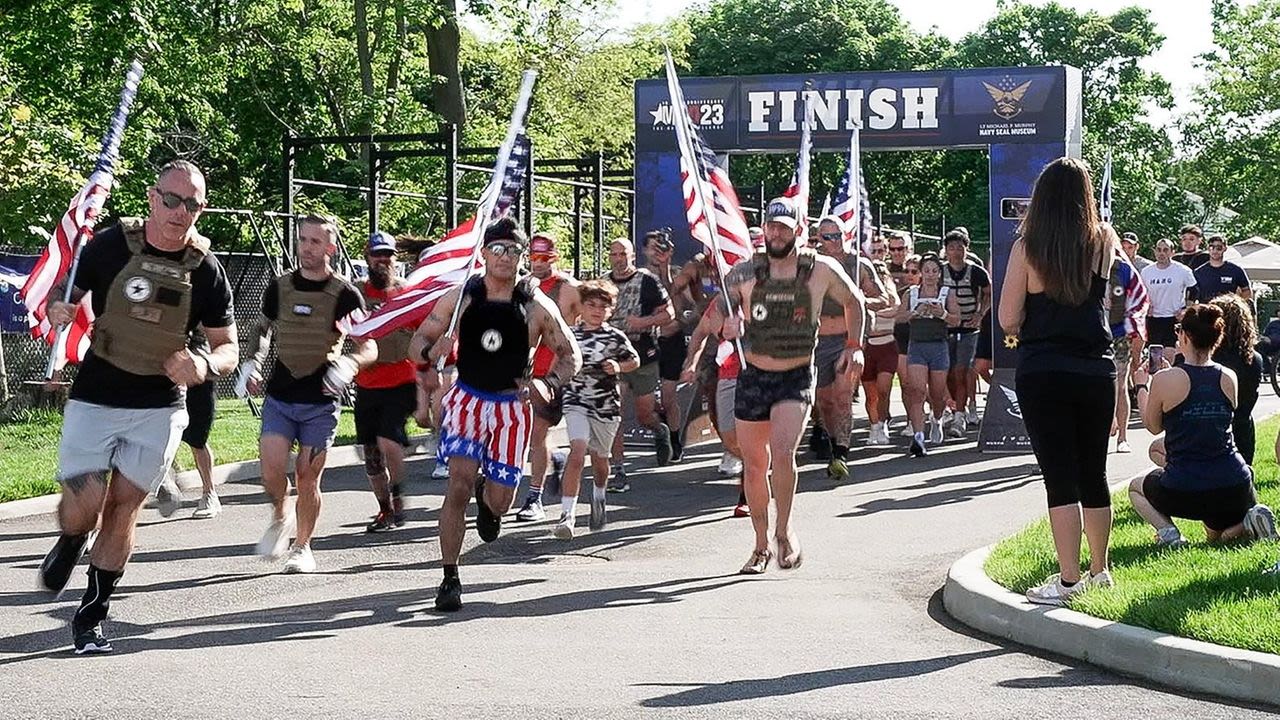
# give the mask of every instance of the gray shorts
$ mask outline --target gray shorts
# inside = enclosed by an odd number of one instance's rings
[[[717,429],[720,433],[733,432],[736,428],[736,418],[733,411],[735,400],[737,378],[733,379],[718,380],[716,388]]]
[[[65,407],[59,451],[59,465],[58,476],[60,480],[95,472],[117,471],[138,488],[149,493],[156,489],[168,471],[175,457],[189,418],[186,408],[176,407],[136,409],[111,407],[71,400]]]
[[[948,338],[947,343],[949,352],[950,368],[973,368],[978,345],[979,331],[956,332],[948,329]]]
[[[583,408],[576,406],[567,406],[564,410],[564,418],[568,441],[586,441],[588,452],[598,457],[608,457],[611,453],[613,442],[621,422],[621,418],[603,419],[592,416]]]
[[[634,396],[652,395],[660,385],[659,364],[656,360],[629,372],[623,373],[619,376]]]
[[[261,435],[274,435],[283,437],[304,447],[325,450],[332,446],[336,436],[340,407],[336,399],[329,403],[289,403],[280,401],[268,395],[264,401],[261,414]]]
[[[908,366],[926,366],[929,371],[947,371],[951,368],[948,344],[946,341],[939,340],[926,342],[910,341],[908,348]]]
[[[833,383],[836,378],[836,364],[845,348],[847,337],[846,333],[831,335],[820,335],[817,340],[814,359],[814,364],[816,371],[816,387],[823,388]]]

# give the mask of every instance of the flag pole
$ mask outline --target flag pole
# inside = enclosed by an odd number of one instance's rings
[[[702,215],[706,223],[713,253],[713,257],[720,285],[722,298],[726,311],[726,320],[734,316],[734,309],[728,295],[724,272],[721,265],[723,258],[717,238],[718,232],[713,210],[709,205],[703,191],[701,177],[696,173],[695,168],[689,167],[690,174],[693,178],[694,193],[702,210]],[[688,132],[688,115],[670,51],[666,48],[666,67],[670,102],[672,103],[672,114],[678,142],[683,157],[692,159],[694,155]],[[741,362],[745,365],[745,355],[740,338],[733,341]]]
[[[499,150],[491,179],[482,196],[477,210],[473,229],[474,245],[460,288],[464,290],[475,272],[475,268],[483,243],[484,234],[491,220],[491,216],[502,188],[505,171],[516,144],[524,130],[534,83],[538,72],[534,70],[525,70],[522,74],[522,79],[515,106],[512,112],[506,136]],[[459,320],[462,303],[461,295],[453,310],[444,336],[451,337]],[[441,357],[437,359],[437,370],[442,370],[445,358]]]
[[[143,71],[140,61],[135,59],[131,63],[115,114],[104,137],[95,173],[106,170],[109,176],[117,159],[125,123],[136,94]],[[74,244],[73,260],[66,280],[63,303],[70,304],[86,234],[91,234],[89,225],[97,215],[92,202],[84,222],[77,232]],[[51,381],[54,375],[58,358],[62,356],[62,350],[65,346],[71,323],[59,327],[46,368],[45,377],[46,382]],[[108,185],[101,201],[110,190]],[[101,208],[101,202],[96,207]]]

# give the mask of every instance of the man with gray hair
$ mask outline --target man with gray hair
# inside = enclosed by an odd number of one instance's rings
[[[60,595],[96,527],[100,529],[89,556],[88,586],[71,623],[76,654],[109,653],[113,647],[100,628],[134,545],[135,525],[143,502],[167,474],[189,420],[185,404],[186,389],[233,370],[239,357],[231,291],[225,272],[195,225],[206,205],[206,184],[202,172],[190,162],[176,161],[163,167],[148,194],[148,218],[121,218],[118,223],[94,235],[82,251],[70,302],[48,302],[48,318],[61,327],[71,322],[82,296],[89,292],[96,319],[90,349],[75,378],[64,413],[58,474],[62,489],[58,512],[61,536],[39,567],[42,586]],[[210,350],[188,347],[188,336],[197,327],[203,328]],[[50,296],[64,297],[65,277]]]

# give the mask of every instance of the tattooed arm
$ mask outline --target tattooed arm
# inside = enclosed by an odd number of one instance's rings
[[[714,301],[723,305],[726,299],[732,311],[731,315],[725,316],[722,325],[721,333],[726,340],[735,340],[742,336],[743,330],[743,320],[741,315],[738,311],[748,300],[755,281],[755,275],[753,261],[749,258],[736,264],[725,277],[725,291],[722,296]]]
[[[544,400],[550,400],[555,391],[581,372],[582,368],[582,355],[576,340],[554,303],[540,292],[535,292],[532,305],[533,325],[537,336],[531,346],[541,343],[554,352],[555,362],[545,378],[545,382],[551,386],[550,391],[544,393]],[[542,388],[538,388],[538,392],[543,393]]]
[[[410,342],[409,355],[416,362],[424,362],[434,366],[438,360],[447,357],[452,348],[453,338],[446,333],[455,308],[461,300],[462,288],[455,288],[438,300],[430,314],[421,322]]]
[[[865,297],[865,307],[868,312],[877,312],[891,307],[895,304],[874,264],[867,258],[859,257],[859,286]]]

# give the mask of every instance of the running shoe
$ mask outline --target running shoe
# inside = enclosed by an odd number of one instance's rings
[[[485,479],[481,477],[476,481],[474,494],[477,505],[476,530],[483,542],[492,542],[500,536],[502,517],[492,512],[484,498]]]
[[[981,421],[977,410],[976,403],[971,402],[968,410],[966,414],[966,420],[969,425],[976,425]]]
[[[462,586],[458,577],[445,577],[439,587],[434,603],[435,609],[444,612],[454,612],[462,609]]]
[[[870,427],[866,444],[869,447],[879,445],[879,435],[881,427],[881,423],[872,423]]]
[[[826,470],[828,478],[835,480],[844,480],[849,477],[850,473],[847,461],[842,459],[833,457],[829,462]]]
[[[257,554],[265,559],[277,559],[283,556],[287,550],[289,541],[294,529],[294,516],[290,513],[282,520],[273,520],[258,543],[256,549]]]
[[[574,538],[574,524],[575,518],[568,513],[562,513],[558,522],[552,529],[552,533],[555,538],[562,540],[569,540]]]
[[[300,547],[295,546],[291,551],[282,571],[285,574],[307,574],[315,572],[317,567],[315,560],[309,545],[304,545]]]
[[[949,430],[949,436],[956,439],[963,439],[967,430],[967,423],[965,413],[958,412],[953,414],[953,418]]]
[[[1127,454],[1132,452],[1132,449],[1130,445],[1127,441],[1122,440],[1117,443],[1116,452],[1122,454]]]
[[[682,434],[674,429],[669,429],[670,441],[672,448],[671,462],[680,462],[683,458],[684,447]]]
[[[1065,606],[1071,596],[1086,589],[1089,585],[1083,579],[1071,586],[1067,586],[1062,583],[1060,574],[1055,573],[1047,578],[1043,585],[1031,588],[1026,591],[1026,597],[1031,603],[1055,606]]]
[[[1278,539],[1275,518],[1273,512],[1268,506],[1261,504],[1256,504],[1247,511],[1244,520],[1244,525],[1253,540],[1273,540]]]
[[[923,457],[927,455],[927,451],[921,435],[917,434],[913,436],[909,451],[909,455],[913,457]]]
[[[1090,587],[1101,588],[1111,588],[1115,586],[1115,582],[1109,570],[1104,570],[1097,574],[1088,574],[1087,582]]]
[[[221,511],[221,506],[219,496],[214,492],[210,491],[202,494],[193,513],[192,517],[196,519],[210,519],[217,516]]]
[[[437,460],[430,477],[433,479],[443,479],[447,480],[449,476],[448,466],[446,461],[441,461]]]
[[[599,531],[604,529],[607,523],[606,514],[606,499],[603,497],[598,497],[593,493],[590,505],[590,510],[589,529],[592,531]]]
[[[929,444],[934,445],[941,445],[944,441],[943,422],[934,422],[930,430]]]
[[[1158,549],[1178,549],[1189,546],[1189,542],[1183,537],[1179,529],[1175,526],[1168,527],[1159,529],[1156,534],[1156,544]]]
[[[391,531],[397,527],[395,523],[393,512],[381,511],[374,517],[373,521],[366,526],[366,533],[378,533]]]
[[[738,503],[733,510],[733,517],[738,518],[743,518],[750,517],[750,511],[749,506],[745,503]]]
[[[85,552],[90,540],[90,534],[83,535],[60,535],[54,546],[46,555],[39,567],[40,582],[46,589],[60,595],[64,589],[75,567]]]
[[[112,652],[113,648],[109,640],[103,635],[99,624],[85,629],[75,628],[73,623],[73,635],[74,651],[75,655],[96,654],[104,654]]]
[[[544,507],[539,496],[535,496],[530,494],[523,505],[515,515],[516,521],[527,522],[536,522],[545,520],[546,516]]]
[[[659,423],[658,427],[653,432],[653,439],[655,454],[655,461],[658,467],[663,467],[671,463],[673,456],[673,446],[671,440],[670,430],[665,424]]]
[[[620,466],[615,466],[614,473],[606,487],[607,492],[620,493],[628,492],[631,488],[626,475],[625,468]]]
[[[740,475],[742,471],[742,461],[737,457],[726,451],[722,455],[717,471],[719,475],[729,477]]]
[[[909,421],[903,428],[899,436],[906,438],[910,438],[914,435],[914,431]]]
[[[171,472],[166,472],[164,479],[156,491],[157,508],[162,517],[168,518],[175,514],[182,502],[181,491],[177,485]]]

